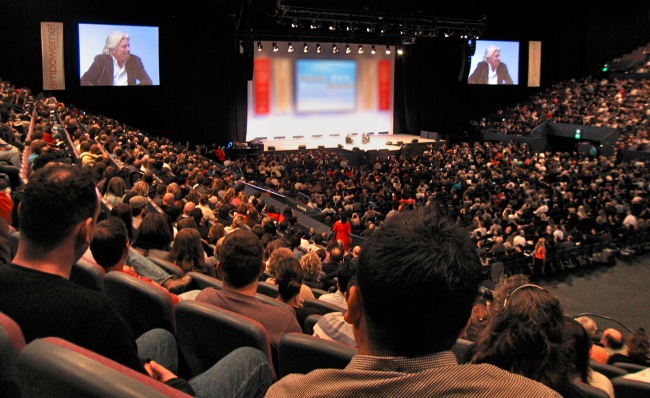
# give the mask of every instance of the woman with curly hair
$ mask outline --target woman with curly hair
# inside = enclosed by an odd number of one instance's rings
[[[513,289],[505,297],[501,308],[494,308],[489,320],[488,325],[478,342],[474,363],[488,363],[539,382],[555,390],[565,397],[581,396],[570,380],[572,369],[571,360],[565,351],[563,335],[564,323],[563,311],[558,300],[540,286],[529,284],[523,284]]]
[[[178,266],[186,273],[193,271],[202,273],[216,278],[215,269],[206,265],[206,254],[202,246],[200,233],[195,228],[184,228],[177,233],[173,242],[172,247],[166,260]]]
[[[316,252],[313,251],[308,253],[301,257],[300,261],[303,271],[303,283],[311,288],[324,289],[325,285],[320,279],[322,275],[321,265],[322,263],[320,258]]]

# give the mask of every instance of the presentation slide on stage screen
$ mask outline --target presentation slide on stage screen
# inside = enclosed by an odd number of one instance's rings
[[[346,43],[292,43],[293,51],[288,51],[290,42],[255,42],[253,78],[249,85],[248,96],[247,141],[259,138],[271,139],[281,137],[288,139],[298,136],[306,138],[316,135],[328,136],[332,134],[340,134],[393,131],[394,47],[390,47],[390,54],[386,54],[386,46],[349,44],[350,51],[346,51]]]
[[[501,85],[519,85],[519,42],[515,41],[476,40],[475,54],[471,59],[468,81],[468,84]]]
[[[128,85],[160,85],[159,66],[159,28],[154,26],[119,25],[87,24],[79,23],[78,27],[79,51],[79,77],[82,86],[113,86],[113,59],[110,48],[120,47],[112,38],[113,32],[120,32],[128,35],[128,49],[116,50],[117,57],[123,57],[123,52],[128,52],[125,70],[128,77]]]
[[[356,77],[357,65],[355,61],[341,60],[296,60],[296,110],[301,113],[310,112],[345,111],[353,111],[356,106]]]

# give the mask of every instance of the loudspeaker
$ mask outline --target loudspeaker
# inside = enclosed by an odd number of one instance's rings
[[[397,140],[396,145],[400,146],[403,145],[403,141],[398,141]]]
[[[438,138],[438,133],[436,132],[429,132],[428,135],[428,139],[430,139],[437,140]]]
[[[320,145],[319,144],[318,149],[325,149],[325,146],[324,145]]]
[[[392,141],[386,141],[386,145],[392,145],[393,144]]]
[[[275,146],[270,146],[266,149],[269,151],[274,151],[276,150]]]
[[[417,143],[420,141],[417,139],[412,139],[411,143]]]
[[[342,144],[338,144],[338,148],[341,149],[343,149],[344,148]]]
[[[298,148],[300,150],[304,150],[306,149],[306,145],[299,145]]]

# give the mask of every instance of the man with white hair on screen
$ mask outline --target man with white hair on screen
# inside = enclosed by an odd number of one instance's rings
[[[80,84],[83,86],[111,86],[152,85],[152,81],[145,69],[140,57],[131,54],[130,41],[129,35],[123,32],[117,31],[113,31],[108,36],[103,50],[103,54],[97,55],[89,69],[82,76]]]
[[[494,45],[490,45],[486,48],[483,61],[478,63],[473,73],[469,76],[468,81],[469,84],[481,84],[500,85],[504,84],[509,85],[513,84],[513,81],[509,74],[506,64],[500,61],[500,48]]]

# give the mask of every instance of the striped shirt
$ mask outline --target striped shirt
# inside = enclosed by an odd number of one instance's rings
[[[286,376],[274,384],[268,391],[266,397],[275,398],[300,397],[431,397],[435,396],[456,397],[543,398],[547,397],[560,398],[560,394],[541,384],[525,377],[507,372],[490,364],[458,364],[453,353],[447,351],[421,357],[382,357],[362,355],[356,355],[345,369],[317,369],[305,375],[293,374]]]

